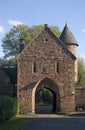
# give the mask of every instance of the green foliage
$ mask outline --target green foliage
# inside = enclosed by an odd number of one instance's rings
[[[52,96],[53,96],[51,92],[50,91],[50,90],[44,88],[42,92],[42,96],[43,102],[47,104],[51,104],[52,102]]]
[[[20,35],[22,32],[23,31],[24,36],[28,34],[27,31],[28,33],[28,29],[30,33],[30,31],[29,28],[25,25],[20,26],[22,25],[15,27],[15,26],[6,34],[2,41],[4,43],[2,44],[3,50],[4,54],[5,52],[5,57],[9,57],[12,56],[10,57],[15,56],[18,54],[19,50],[19,41]],[[25,40],[27,40],[26,38]]]
[[[59,27],[55,26],[50,26],[51,31],[58,37],[59,37],[61,33]]]
[[[26,25],[19,25],[17,26],[15,28],[15,26],[7,33],[6,34],[4,38],[2,40],[3,44],[2,44],[4,55],[5,53],[5,58],[9,58],[7,57],[11,58],[9,57],[14,57],[18,55],[20,47],[20,41],[19,41],[21,34],[23,35],[25,43],[25,47],[39,32],[43,29],[43,25],[34,26],[30,27]],[[56,26],[50,26],[50,28],[54,33],[54,34],[58,36],[60,35],[60,31],[58,27]]]
[[[6,122],[0,124],[0,130],[23,130],[25,125],[27,122],[27,120],[25,118],[15,117],[11,119]]]
[[[16,58],[11,58],[9,59],[0,59],[0,66],[1,68],[6,67],[15,67],[17,63],[16,62]]]
[[[18,114],[19,108],[18,110],[19,106],[18,100],[10,97],[4,96],[0,96],[0,121],[4,121],[9,119],[17,114]]]
[[[45,88],[44,88],[37,93],[38,97],[37,104],[42,105],[51,104],[52,102],[53,95],[51,91]]]
[[[80,58],[79,56],[78,61],[78,80],[76,84],[77,87],[85,87],[85,64],[83,58]]]

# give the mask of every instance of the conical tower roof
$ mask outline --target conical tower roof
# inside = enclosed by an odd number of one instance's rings
[[[68,44],[73,45],[74,45],[78,46],[77,42],[72,33],[67,25],[67,22],[59,38],[62,42],[68,45]]]

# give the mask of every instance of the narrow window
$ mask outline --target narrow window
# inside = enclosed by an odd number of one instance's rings
[[[59,62],[57,62],[56,65],[56,72],[59,73]]]
[[[36,62],[34,62],[34,67],[33,65],[34,69],[33,67],[33,72],[36,73]]]
[[[42,68],[42,74],[46,73],[46,69],[44,68]]]

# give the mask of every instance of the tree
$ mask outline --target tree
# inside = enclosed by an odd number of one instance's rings
[[[16,65],[16,58],[12,58],[10,59],[0,59],[0,68],[9,67],[15,67]]]
[[[52,104],[53,95],[51,91],[45,88],[43,88],[41,98],[42,96],[43,103],[46,104]]]
[[[20,44],[20,41],[19,41],[21,33],[23,35],[25,43],[25,47],[39,32],[43,29],[43,25],[34,26],[30,27],[26,25],[17,25],[19,26],[14,26],[8,33],[7,32],[5,36],[2,40],[3,44],[2,44],[4,55],[5,53],[5,58],[13,57],[17,56],[17,55],[19,52],[20,47],[19,49],[20,45],[19,47]],[[55,35],[59,36],[61,32],[60,31],[58,27],[56,26],[50,26],[50,28],[55,34]]]
[[[78,60],[78,80],[76,84],[77,87],[85,87],[85,64],[84,59],[79,57]]]
[[[4,55],[5,53],[5,58],[10,58],[10,60],[2,59],[0,59],[0,67],[2,67],[7,66],[5,67],[16,65],[16,61],[15,56],[17,56],[19,52],[20,46],[20,41],[19,41],[21,34],[23,35],[25,43],[25,46],[30,43],[33,38],[43,29],[43,25],[34,26],[30,27],[26,25],[22,24],[24,25],[13,26],[13,28],[7,33],[6,34],[4,38],[2,40],[3,44],[2,44]],[[81,58],[79,58],[78,61],[78,80],[76,84],[76,86],[80,87],[81,86],[85,86],[85,64],[83,59]],[[52,31],[56,36],[60,36],[61,33],[58,27],[56,26],[50,26],[50,28]]]
[[[41,89],[41,90],[37,92],[36,96],[36,98],[37,96],[36,101],[37,106],[38,104],[47,105],[45,104],[49,105],[47,104],[51,105],[53,100],[53,93],[48,89],[45,88]]]

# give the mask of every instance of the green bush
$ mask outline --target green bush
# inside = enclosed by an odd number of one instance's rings
[[[19,109],[17,108],[19,108],[19,104],[17,99],[5,96],[0,96],[0,121],[4,121],[9,119],[17,114]]]

